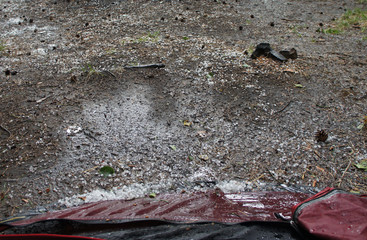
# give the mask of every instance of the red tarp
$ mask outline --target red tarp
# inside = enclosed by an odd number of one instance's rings
[[[15,226],[28,224],[43,220],[56,219],[106,221],[136,219],[155,219],[184,222],[205,221],[211,221],[227,223],[234,223],[248,221],[279,221],[274,215],[274,213],[281,213],[285,216],[291,216],[291,207],[311,196],[307,194],[286,192],[250,192],[234,194],[225,194],[219,190],[212,190],[212,191],[189,194],[166,194],[158,195],[154,198],[147,197],[131,200],[115,200],[92,203],[60,211],[51,212],[25,220],[10,223]]]

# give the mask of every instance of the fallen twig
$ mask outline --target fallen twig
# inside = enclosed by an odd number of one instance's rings
[[[93,167],[83,171],[83,173],[92,171],[98,168],[98,166],[94,166],[96,167]]]
[[[8,129],[7,129],[1,125],[0,124],[0,128],[7,132],[9,135],[10,137],[11,133]]]
[[[314,150],[314,154],[320,158],[321,160],[322,158],[322,157],[318,151]]]
[[[274,173],[272,173],[270,169],[266,168],[267,171],[270,175],[278,184],[282,184],[282,182],[276,177]]]
[[[347,167],[344,171],[340,179],[339,178],[339,182],[338,187],[340,187],[345,174],[346,174],[346,173],[350,167],[352,163],[352,161],[351,159]]]
[[[48,96],[44,97],[38,100],[36,100],[36,103],[40,103],[50,97],[51,96]]]
[[[0,179],[0,182],[14,182],[18,181],[18,179]]]
[[[275,115],[285,110],[293,101],[294,100],[292,100],[288,102],[283,108],[279,110],[272,114]]]
[[[163,68],[166,66],[163,64],[148,64],[146,65],[129,66],[126,66],[123,68],[127,69],[142,68]]]
[[[115,78],[117,77],[111,72],[107,70],[103,70],[105,71],[100,72],[106,76],[109,75]]]

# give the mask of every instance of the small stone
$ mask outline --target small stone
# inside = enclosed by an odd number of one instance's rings
[[[269,43],[261,43],[257,45],[255,51],[252,53],[251,58],[254,59],[255,59],[263,55],[267,54],[272,50]]]
[[[285,58],[290,59],[297,59],[298,55],[296,49],[293,48],[291,49],[288,51],[289,50],[280,51],[280,55],[281,53]]]

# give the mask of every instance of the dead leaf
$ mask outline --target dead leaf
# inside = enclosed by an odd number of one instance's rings
[[[312,184],[312,187],[316,187],[316,185],[317,181],[315,179]]]
[[[193,123],[187,120],[184,120],[183,124],[185,125],[183,126],[191,126],[192,124]]]
[[[364,159],[362,160],[358,163],[354,164],[358,169],[362,170],[367,171],[367,159]]]
[[[284,72],[295,73],[296,71],[290,68],[286,68],[285,70],[284,68]]]
[[[176,146],[174,145],[170,145],[170,148],[175,151],[177,150]]]

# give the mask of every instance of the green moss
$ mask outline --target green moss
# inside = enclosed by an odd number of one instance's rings
[[[340,18],[336,20],[335,25],[333,28],[323,29],[320,31],[326,34],[340,34],[344,32],[344,31],[353,27],[356,28],[361,29],[361,33],[362,32],[366,31],[367,25],[367,10],[364,10],[358,8],[351,10],[347,10]]]
[[[92,64],[89,64],[85,65],[82,69],[82,71],[88,74],[88,76],[89,76],[96,74],[100,74],[99,73],[94,67]]]
[[[356,26],[361,28],[364,32],[367,26],[367,10],[362,10],[358,8],[357,8],[353,10],[347,10],[347,11],[338,21],[338,25],[337,25],[339,29],[346,29],[352,26]]]
[[[146,35],[140,37],[134,42],[138,43],[151,42],[156,42],[158,41],[160,36],[160,32],[158,31],[154,31],[156,32],[146,34]]]
[[[334,28],[330,28],[326,29],[323,29],[322,32],[326,34],[341,34],[342,32],[342,30]]]

